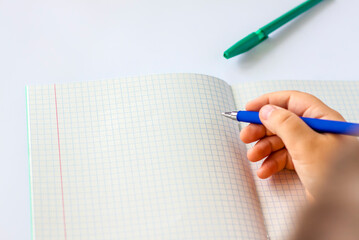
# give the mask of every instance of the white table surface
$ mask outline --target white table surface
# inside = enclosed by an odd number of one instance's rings
[[[271,35],[271,38],[250,52],[230,60],[225,60],[222,56],[224,50],[242,37],[252,32],[303,1],[297,0],[184,0],[180,1],[162,0],[147,1],[143,0],[105,0],[101,1],[89,0],[65,0],[59,1],[37,0],[0,0],[0,78],[2,85],[0,89],[0,162],[0,239],[30,239],[30,212],[25,103],[25,84],[44,84],[105,79],[154,73],[175,72],[188,72],[209,74],[223,79],[232,84],[247,81],[281,79],[358,80],[359,30],[359,2],[352,0],[326,0],[293,22]]]

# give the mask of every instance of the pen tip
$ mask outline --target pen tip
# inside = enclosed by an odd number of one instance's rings
[[[230,118],[231,114],[231,112],[222,112],[222,116],[224,116]]]
[[[237,112],[222,112],[222,115],[225,117],[229,118],[233,120],[236,120]]]

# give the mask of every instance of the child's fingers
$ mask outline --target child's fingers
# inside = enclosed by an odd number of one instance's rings
[[[262,125],[254,124],[249,124],[249,125],[242,129],[240,133],[240,139],[245,143],[251,143],[257,141],[262,138],[266,136],[270,136],[274,134],[271,132],[266,128]]]
[[[258,177],[264,179],[269,177],[285,168],[285,167],[289,169],[294,169],[287,166],[289,166],[293,167],[292,163],[291,162],[291,158],[286,149],[282,149],[273,153],[266,159],[264,161],[262,165],[258,170],[257,173]]]
[[[246,110],[253,111],[259,111],[262,106],[270,104],[274,105],[290,110],[290,108],[294,106],[297,110],[296,114],[303,114],[304,111],[310,107],[316,104],[324,104],[317,98],[312,95],[305,93],[297,91],[279,91],[265,94],[253,100],[248,102],[245,106]]]
[[[245,108],[249,111],[258,111],[265,105],[269,104],[278,106],[287,109],[292,112],[299,116],[327,119],[337,120],[341,121],[345,119],[337,112],[326,105],[320,100],[314,96],[310,94],[302,92],[296,91],[279,91],[276,92],[265,94],[247,103]]]
[[[258,140],[263,137],[264,137],[266,133],[266,129],[263,125],[253,124],[249,124],[249,125],[242,129],[240,133],[240,139],[245,143],[251,143]]]
[[[285,109],[275,106],[271,105],[267,105],[260,109],[259,115],[261,120],[265,126],[281,138],[292,157],[297,158],[293,154],[300,157],[304,153],[309,153],[313,148],[313,143],[317,142],[322,135],[318,134],[313,130],[295,114]]]
[[[270,136],[262,139],[257,142],[253,148],[248,151],[247,156],[250,161],[255,162],[259,161],[268,156],[273,152],[275,152],[283,148],[284,144],[281,139],[277,136]]]

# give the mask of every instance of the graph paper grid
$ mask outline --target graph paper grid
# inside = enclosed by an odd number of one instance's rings
[[[268,233],[271,239],[287,239],[294,226],[299,211],[306,201],[305,192],[296,174],[291,171],[284,171],[277,174],[267,180],[261,180],[256,176],[256,172],[262,162],[251,164],[252,169],[265,220]],[[234,97],[237,109],[244,109],[245,104],[249,101],[265,93],[283,90],[297,90],[307,92],[316,96],[322,100],[328,105],[342,114],[347,121],[359,122],[359,111],[356,106],[359,101],[359,82],[341,81],[259,81],[253,82],[243,83],[232,87]],[[247,126],[243,122],[240,127]],[[252,147],[253,143],[247,147]]]
[[[209,76],[193,74],[166,74],[114,80],[43,86],[29,86],[28,91],[28,104],[31,150],[33,223],[35,239],[66,239],[237,239],[266,239],[266,230],[256,189],[250,167],[245,157],[245,146],[239,141],[237,124],[222,117],[221,111],[235,109],[231,87],[224,82]]]

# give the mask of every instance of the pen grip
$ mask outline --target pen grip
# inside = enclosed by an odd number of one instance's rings
[[[319,119],[312,118],[300,117],[306,124],[314,130],[318,132],[325,133],[330,133],[350,135],[355,136],[359,136],[359,124],[339,121]],[[260,120],[258,112],[246,111],[239,111],[237,114],[237,120],[239,121],[257,124],[262,124],[261,120]]]

